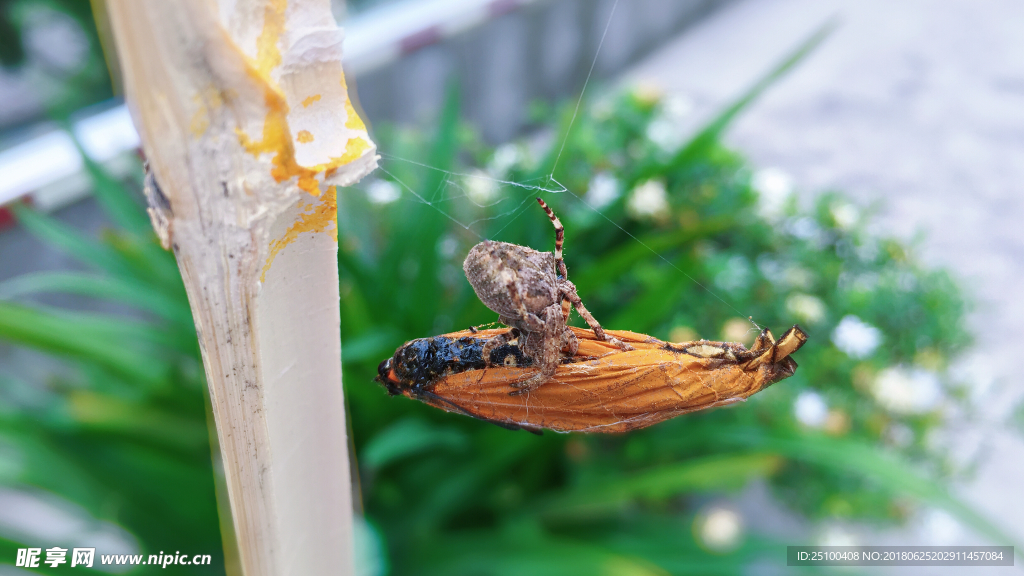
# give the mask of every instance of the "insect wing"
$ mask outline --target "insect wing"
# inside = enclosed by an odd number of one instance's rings
[[[559,367],[552,381],[526,394],[510,397],[510,383],[523,378],[523,368],[500,366],[451,374],[408,394],[441,409],[459,412],[508,427],[547,428],[558,431],[619,432],[642,428],[685,413],[740,401],[778,380],[792,374],[796,364],[786,357],[803,343],[803,332],[795,327],[779,340],[788,344],[784,355],[768,332],[762,350],[749,351],[737,344],[704,341],[673,345],[639,334],[617,331],[612,334],[633,346],[636,350],[622,352],[607,342],[596,340],[591,332],[574,328],[580,341],[580,350],[574,360]],[[446,337],[463,336],[457,332]]]

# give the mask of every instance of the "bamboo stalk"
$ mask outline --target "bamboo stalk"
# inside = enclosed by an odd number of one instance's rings
[[[107,0],[128,102],[157,184],[146,188],[154,226],[166,247],[173,248],[186,285],[202,348],[242,570],[248,576],[279,574],[349,574],[353,573],[351,487],[341,382],[335,186],[352,184],[376,166],[375,148],[350,104],[341,67],[341,32],[332,19],[328,0]]]

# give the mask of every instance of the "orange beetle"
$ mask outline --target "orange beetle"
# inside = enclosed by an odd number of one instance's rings
[[[738,402],[793,374],[798,365],[789,357],[805,343],[808,336],[796,325],[777,339],[765,328],[749,350],[739,343],[705,341],[667,343],[649,336],[626,331],[607,332],[635,349],[626,351],[595,337],[592,331],[572,327],[580,343],[576,355],[563,358],[552,379],[543,386],[522,395],[510,395],[510,382],[520,381],[533,362],[515,345],[507,344],[492,350],[489,367],[482,357],[483,346],[490,337],[507,330],[465,331],[409,341],[379,366],[377,381],[383,384],[391,395],[405,395],[450,412],[458,412],[511,429],[524,429],[537,433],[543,428],[561,432],[623,432],[646,427],[682,414]]]

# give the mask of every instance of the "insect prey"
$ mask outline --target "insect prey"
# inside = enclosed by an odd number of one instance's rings
[[[804,344],[808,336],[796,325],[776,340],[769,330],[763,330],[749,350],[743,344],[702,340],[671,344],[646,335],[625,331],[606,331],[587,310],[568,276],[563,257],[564,228],[551,209],[538,197],[555,230],[555,252],[540,252],[524,246],[486,240],[473,247],[463,263],[466,276],[480,300],[498,316],[508,329],[469,330],[409,341],[379,365],[377,379],[391,395],[403,395],[450,412],[457,412],[511,429],[595,432],[622,432],[646,427],[681,414],[737,402],[793,374],[798,366],[790,356]],[[572,307],[580,313],[590,329],[571,327],[567,323]]]
[[[508,385],[536,371],[536,361],[519,346],[509,344],[491,345],[503,330],[464,331],[410,341],[379,365],[377,380],[393,395],[405,395],[446,411],[460,413],[512,429],[526,429],[538,433],[542,427],[561,432],[622,432],[646,427],[682,414],[738,402],[793,374],[798,365],[790,356],[803,345],[808,336],[796,325],[776,340],[768,329],[763,330],[750,349],[738,343],[705,341],[669,343],[641,334],[612,330],[606,333],[629,347],[628,351],[590,330],[570,327],[579,345],[572,355],[562,356],[553,374],[556,383],[546,384],[525,395],[509,395]]]

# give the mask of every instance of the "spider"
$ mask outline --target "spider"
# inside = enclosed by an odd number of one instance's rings
[[[633,350],[631,346],[607,334],[583,304],[573,283],[569,281],[562,253],[564,229],[558,218],[542,199],[536,198],[555,228],[555,252],[539,252],[530,248],[513,244],[486,240],[475,245],[468,254],[463,265],[467,278],[480,300],[490,309],[499,314],[499,320],[511,329],[486,341],[482,355],[489,365],[492,350],[516,339],[522,351],[530,360],[537,371],[534,375],[510,384],[516,389],[511,395],[522,394],[538,387],[552,378],[559,364],[563,349],[570,356],[575,355],[579,346],[577,338],[567,324],[571,307],[575,307],[597,337],[623,350]]]

